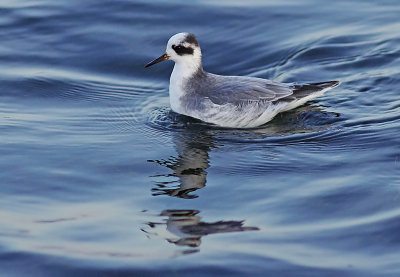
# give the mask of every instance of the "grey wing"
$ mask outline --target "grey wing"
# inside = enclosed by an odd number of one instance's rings
[[[213,103],[220,105],[228,103],[239,105],[253,102],[264,103],[292,102],[327,89],[333,88],[339,85],[339,81],[330,81],[317,83],[299,84],[289,84],[276,82],[265,79],[250,77],[228,76],[222,76],[210,74],[209,76],[214,85],[212,92],[209,92],[207,96]]]
[[[287,97],[293,94],[293,85],[275,82],[265,79],[251,77],[221,76],[215,75],[210,77],[208,81],[212,83],[212,90],[209,90],[206,96],[214,103],[220,105],[229,103],[235,105],[244,104],[252,102],[261,102],[265,103],[278,101],[279,99]]]

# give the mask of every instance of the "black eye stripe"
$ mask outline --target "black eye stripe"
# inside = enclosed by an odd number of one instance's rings
[[[172,49],[179,55],[181,56],[184,55],[189,55],[193,54],[194,50],[193,48],[189,47],[185,47],[181,45],[175,46],[176,45],[172,45]]]

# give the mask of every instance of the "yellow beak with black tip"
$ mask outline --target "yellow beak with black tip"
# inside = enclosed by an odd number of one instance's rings
[[[147,64],[146,66],[145,64],[145,68],[149,67],[155,64],[169,59],[169,56],[167,54],[163,54],[163,55]]]

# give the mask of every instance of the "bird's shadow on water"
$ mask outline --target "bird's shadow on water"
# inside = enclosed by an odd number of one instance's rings
[[[155,128],[170,132],[175,146],[176,155],[163,158],[152,159],[147,161],[169,169],[169,173],[163,173],[150,176],[154,181],[154,185],[151,190],[154,197],[167,196],[185,199],[193,199],[198,197],[196,191],[206,186],[207,180],[207,171],[210,166],[210,152],[216,149],[222,150],[229,145],[258,142],[263,142],[268,145],[275,144],[285,144],[286,139],[301,134],[319,133],[330,129],[334,123],[341,120],[339,114],[324,111],[319,107],[311,105],[306,105],[295,110],[278,115],[274,120],[258,128],[250,129],[229,129],[211,125],[192,118],[177,114],[166,108],[153,111],[149,124]],[[163,239],[178,246],[200,247],[202,236],[218,233],[237,232],[260,230],[256,227],[250,227],[244,226],[244,220],[222,220],[215,222],[203,222],[198,214],[201,211],[188,209],[165,210],[156,215],[164,219],[149,221],[142,230],[149,238],[159,237],[161,232],[156,231],[161,227],[167,231]],[[193,253],[198,251],[189,251],[182,254]],[[301,136],[296,139],[302,140]]]

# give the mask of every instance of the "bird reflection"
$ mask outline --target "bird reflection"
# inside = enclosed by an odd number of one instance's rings
[[[209,157],[208,153],[213,146],[212,137],[204,133],[194,135],[190,132],[183,134],[179,133],[174,135],[174,141],[176,146],[177,156],[166,159],[158,160],[148,160],[151,162],[155,162],[172,170],[173,172],[169,174],[151,176],[157,178],[167,179],[169,181],[160,181],[156,182],[156,187],[152,189],[154,196],[165,195],[187,199],[195,198],[198,196],[190,193],[204,187],[206,184],[207,169],[209,166]],[[171,177],[176,177],[178,180],[171,180]]]
[[[319,131],[329,127],[336,117],[330,113],[325,113],[312,106],[306,106],[276,118],[267,125],[256,129],[231,129],[215,128],[211,126],[195,125],[188,124],[182,131],[174,130],[173,137],[177,154],[166,159],[154,160],[149,160],[169,169],[170,173],[152,176],[156,181],[152,191],[154,196],[164,195],[188,199],[198,197],[193,192],[206,186],[207,170],[210,166],[209,157],[209,151],[220,147],[228,150],[235,147],[245,146],[254,141],[263,141],[270,142],[269,137],[276,141],[285,143],[285,135],[289,135]],[[162,220],[151,221],[146,223],[146,227],[141,229],[149,238],[160,237],[172,244],[191,248],[182,252],[185,254],[197,252],[203,237],[212,234],[260,230],[256,227],[244,226],[244,220],[223,220],[212,222],[202,221],[198,210],[180,209],[168,209],[161,212],[159,216],[166,217]],[[243,143],[238,146],[238,142]]]
[[[199,247],[201,243],[201,237],[212,234],[236,232],[251,231],[259,230],[259,228],[243,226],[244,221],[226,221],[206,222],[202,221],[200,216],[196,215],[200,212],[197,210],[165,210],[159,215],[168,217],[162,222],[148,222],[147,224],[152,230],[141,229],[150,237],[155,236],[161,236],[163,231],[158,231],[159,227],[166,228],[167,233],[164,237],[168,242],[179,246]]]
[[[156,185],[152,190],[154,196],[165,195],[187,199],[198,197],[193,192],[206,186],[207,169],[209,168],[209,151],[216,147],[214,142],[218,136],[220,141],[239,141],[249,143],[262,140],[268,141],[268,139],[285,141],[285,136],[289,135],[321,131],[329,128],[331,123],[338,120],[339,115],[337,114],[326,112],[317,106],[313,106],[305,105],[293,111],[278,116],[272,121],[266,125],[256,129],[230,129],[206,127],[200,124],[192,126],[186,126],[183,132],[173,132],[173,139],[177,154],[166,159],[154,160],[149,160],[149,162],[154,162],[171,170],[173,173],[156,175],[151,177],[162,181],[156,181]],[[182,115],[176,120],[181,121],[185,119]]]

